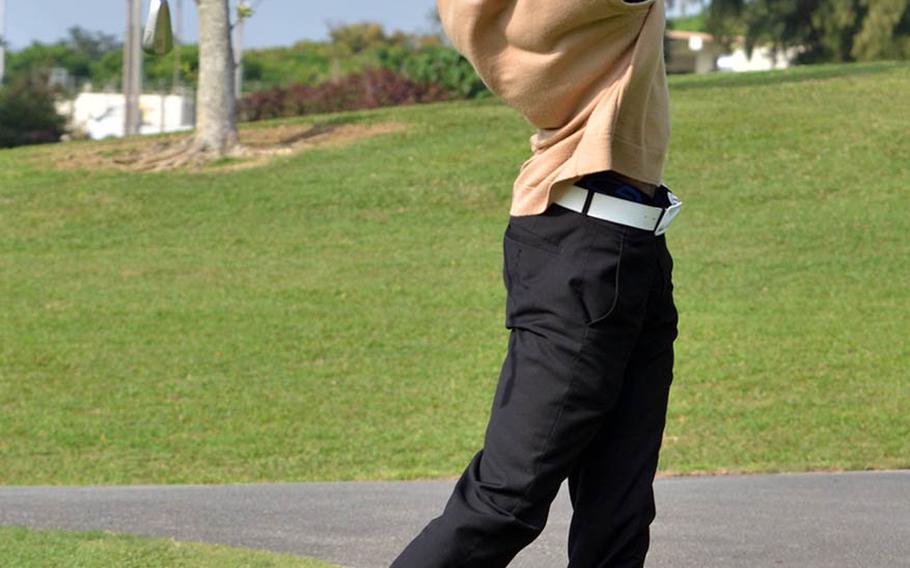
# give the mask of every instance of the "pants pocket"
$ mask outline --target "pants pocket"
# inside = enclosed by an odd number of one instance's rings
[[[504,257],[504,280],[507,292],[507,306],[506,327],[516,326],[576,335],[587,327],[611,318],[619,302],[621,260],[623,256],[625,233],[623,226],[611,223],[592,225],[589,218],[567,209],[551,209],[537,216],[512,217],[503,237]]]
[[[616,309],[619,299],[623,253],[625,241],[625,233],[621,229],[609,227],[599,227],[591,240],[585,255],[584,266],[578,289],[579,299],[584,313],[585,325],[594,326],[610,318]]]
[[[516,328],[532,329],[539,333],[567,333],[568,328],[575,329],[580,319],[576,299],[572,289],[581,265],[577,246],[574,241],[580,236],[577,219],[528,216],[512,218],[503,236],[503,277],[507,292],[506,307],[506,327],[510,329]]]
[[[504,281],[507,292],[511,290],[517,285],[525,289],[533,289],[543,285],[542,280],[548,271],[552,270],[562,252],[562,246],[547,235],[532,229],[541,216],[533,216],[511,216],[503,237],[503,255]]]
[[[532,215],[534,216],[511,217],[505,233],[506,238],[513,240],[528,246],[534,247],[553,254],[558,254],[563,251],[560,243],[554,240],[551,236],[540,231],[535,230],[535,226],[540,219],[540,215]]]

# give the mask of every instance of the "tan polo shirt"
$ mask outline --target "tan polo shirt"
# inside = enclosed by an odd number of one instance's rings
[[[586,174],[611,169],[629,177],[654,184],[663,183],[662,171],[670,135],[668,96],[663,53],[665,22],[665,0],[647,0],[635,3],[624,0],[436,0],[442,25],[453,46],[472,64],[488,88],[510,106],[519,111],[538,130],[529,138],[533,155],[522,164],[514,184],[510,215],[540,214],[563,190]]]

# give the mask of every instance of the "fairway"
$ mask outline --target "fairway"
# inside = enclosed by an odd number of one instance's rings
[[[63,170],[71,145],[0,150],[0,484],[195,483],[456,477],[480,445],[506,343],[501,255],[512,182],[526,157],[532,128],[519,114],[495,100],[477,100],[308,117],[295,123],[404,123],[406,129],[277,159],[266,167],[197,173],[129,173],[102,169]],[[686,204],[666,237],[674,259],[674,293],[680,316],[674,379],[660,468],[665,473],[910,467],[910,398],[908,394],[910,307],[908,228],[910,64],[881,64],[800,68],[766,73],[671,78],[672,140],[665,181]]]

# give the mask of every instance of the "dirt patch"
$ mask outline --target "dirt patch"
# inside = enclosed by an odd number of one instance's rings
[[[213,162],[203,156],[187,154],[192,135],[186,133],[157,136],[150,138],[136,137],[96,142],[83,142],[46,146],[34,156],[43,166],[66,170],[168,171],[206,172],[231,171],[264,166],[278,156],[288,156],[314,148],[339,148],[368,137],[406,130],[407,124],[393,122],[373,124],[284,124],[263,127],[243,128],[239,131],[240,147],[228,157]]]

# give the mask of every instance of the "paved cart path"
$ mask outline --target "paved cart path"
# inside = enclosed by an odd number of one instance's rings
[[[353,568],[384,568],[425,522],[440,512],[455,481],[421,481],[413,482],[361,482],[188,486],[66,487],[0,487],[0,524],[81,530],[102,529],[239,546],[312,556]],[[910,471],[871,472],[746,475],[659,478],[655,483],[658,515],[653,525],[648,568],[758,568],[762,567],[827,568],[910,567]],[[562,485],[545,532],[511,564],[517,568],[556,568],[565,566],[565,540],[571,510],[566,485]]]

